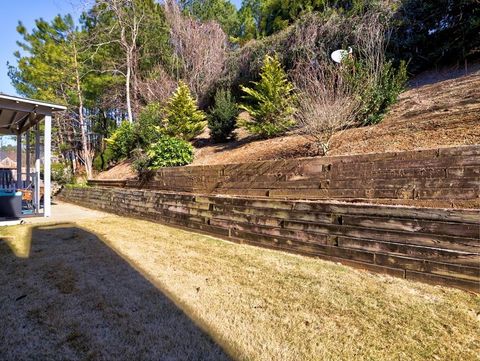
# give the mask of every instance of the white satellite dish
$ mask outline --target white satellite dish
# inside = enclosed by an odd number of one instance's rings
[[[352,54],[353,50],[350,46],[348,49],[349,50],[340,49],[335,51],[331,53],[331,59],[335,62],[340,64],[343,60],[349,56],[349,54]]]

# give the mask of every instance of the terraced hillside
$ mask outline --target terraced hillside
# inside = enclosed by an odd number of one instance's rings
[[[410,150],[421,148],[431,148],[439,146],[464,145],[476,144],[480,143],[480,72],[471,75],[427,85],[406,91],[401,95],[400,100],[392,109],[383,122],[375,126],[349,130],[337,136],[333,145],[332,155],[349,154],[368,152],[395,151]]]
[[[448,146],[480,144],[480,66],[468,75],[411,88],[400,95],[399,101],[380,124],[372,126],[347,130],[334,135],[329,155],[343,155],[393,151],[400,151]],[[309,141],[302,136],[292,135],[266,140],[254,140],[239,129],[237,141],[224,144],[212,144],[204,139],[199,139],[193,165],[223,164],[278,159],[284,159],[317,155]],[[97,179],[119,179],[132,177],[134,173],[129,170],[129,162],[116,167],[99,175]],[[430,76],[416,79],[417,84],[432,81]]]
[[[401,94],[399,101],[380,124],[373,126],[347,130],[336,134],[332,142],[330,155],[360,154],[374,152],[411,150],[423,148],[432,148],[445,146],[480,144],[480,70],[469,75],[413,88]],[[292,135],[290,136],[261,141],[248,142],[248,138],[240,138],[236,143],[225,145],[210,145],[197,149],[195,164],[216,164],[299,157],[314,155],[308,140],[300,136]]]

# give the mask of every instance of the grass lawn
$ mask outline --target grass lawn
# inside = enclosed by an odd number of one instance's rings
[[[463,291],[413,282],[361,271],[333,263],[229,242],[149,222],[113,216],[104,218],[52,226],[19,226],[0,230],[0,317],[4,325],[0,330],[0,352],[12,359],[38,355],[53,359],[150,359],[327,360],[480,360],[480,296]]]

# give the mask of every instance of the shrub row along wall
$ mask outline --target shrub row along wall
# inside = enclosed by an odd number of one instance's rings
[[[309,158],[222,165],[178,167],[159,170],[150,181],[143,184],[135,180],[125,181],[91,181],[91,185],[117,186],[192,193],[233,195],[291,199],[321,199],[366,200],[374,203],[399,204],[444,207],[477,208],[480,204],[480,146],[459,147],[392,153],[386,153],[330,157]]]
[[[62,200],[122,215],[139,217],[206,232],[232,240],[307,255],[320,257],[409,279],[454,286],[479,292],[480,265],[480,210],[432,209],[316,201],[302,201],[244,198],[221,196],[204,196],[156,191],[97,187],[64,189],[60,195]]]

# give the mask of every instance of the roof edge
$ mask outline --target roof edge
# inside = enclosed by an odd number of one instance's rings
[[[0,99],[14,101],[18,103],[30,104],[52,108],[52,111],[62,111],[67,109],[67,107],[62,105],[47,102],[34,99],[27,98],[5,94],[0,92]]]

